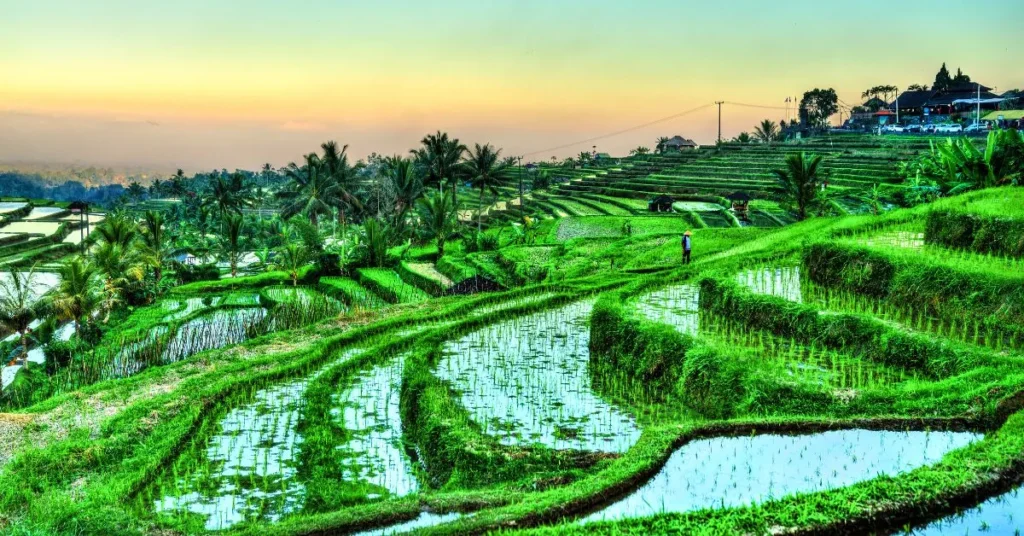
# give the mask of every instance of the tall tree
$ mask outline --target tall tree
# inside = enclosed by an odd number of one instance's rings
[[[338,209],[338,222],[342,225],[343,233],[347,224],[346,209],[351,208],[357,210],[361,208],[361,204],[354,192],[354,182],[355,174],[353,169],[349,164],[347,154],[347,144],[338,149],[338,144],[334,141],[329,141],[322,144],[323,155],[321,159],[324,171],[331,181],[329,202]]]
[[[952,79],[944,61],[936,75],[932,86],[934,90],[941,91],[949,88],[952,83]]]
[[[413,161],[409,159],[404,159],[396,155],[385,160],[383,172],[390,185],[390,189],[393,194],[394,212],[393,221],[403,220],[409,209],[413,207],[416,201],[423,193],[424,188]]]
[[[144,268],[136,247],[125,247],[115,243],[101,243],[94,252],[94,261],[104,277],[103,294],[104,323],[108,322],[111,314],[115,307],[123,301],[124,295],[131,286],[143,280],[144,276]]]
[[[80,257],[74,257],[61,264],[58,270],[60,281],[54,292],[51,302],[53,309],[61,320],[74,322],[76,336],[80,335],[82,324],[87,321],[100,304],[100,298],[96,283],[98,272],[96,268],[86,260]]]
[[[812,127],[822,127],[827,126],[828,118],[838,112],[838,96],[833,88],[823,89],[815,88],[815,89],[805,92],[800,102],[799,109],[800,118],[802,122]]]
[[[808,158],[806,154],[802,152],[797,154],[792,154],[786,157],[786,169],[773,170],[776,175],[783,190],[797,208],[799,220],[805,220],[807,215],[807,208],[811,205],[815,198],[820,180],[819,167],[822,160],[821,155]]]
[[[425,184],[438,183],[439,191],[443,191],[443,184],[446,180],[451,184],[453,201],[457,206],[457,184],[460,164],[463,154],[467,151],[467,147],[459,142],[458,138],[449,138],[448,134],[439,131],[435,134],[428,134],[421,141],[422,147],[411,151],[417,162],[425,171]]]
[[[31,324],[37,317],[36,301],[37,297],[33,287],[35,283],[35,271],[34,267],[26,272],[16,268],[11,270],[8,277],[0,279],[0,325],[18,334],[21,340],[21,347],[20,358],[25,360],[25,367],[28,367],[27,355],[28,349],[28,334]]]
[[[419,228],[421,236],[426,239],[435,240],[438,247],[438,257],[443,256],[445,243],[455,232],[457,228],[457,211],[445,195],[439,193],[419,199],[417,209],[420,219],[420,224]]]
[[[755,126],[754,131],[756,138],[763,143],[769,144],[777,140],[779,133],[778,126],[772,121],[768,119],[764,119],[760,124]]]
[[[474,149],[469,152],[469,156],[466,162],[466,171],[471,183],[472,187],[479,190],[478,215],[478,233],[482,228],[483,207],[485,191],[490,190],[493,194],[497,195],[497,188],[501,183],[499,175],[505,168],[503,163],[499,164],[501,149],[496,150],[489,144],[481,145],[475,144]]]
[[[229,264],[232,278],[237,277],[239,262],[243,254],[243,238],[244,218],[238,214],[228,214],[223,221],[219,247],[222,256]]]
[[[284,172],[285,176],[292,181],[291,188],[279,195],[288,200],[281,213],[282,219],[286,220],[297,214],[305,214],[313,226],[318,226],[319,217],[332,214],[332,209],[335,205],[336,193],[335,182],[319,157],[314,152],[306,155],[304,164],[299,166],[293,162],[288,165]]]
[[[162,213],[155,211],[147,211],[144,215],[140,236],[142,261],[152,269],[155,282],[158,287],[162,278],[164,264],[171,254],[170,247],[170,242],[167,236],[165,220]]]

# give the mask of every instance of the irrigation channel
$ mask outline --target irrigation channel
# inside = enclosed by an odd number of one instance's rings
[[[860,430],[847,430],[795,436],[761,435],[750,437],[725,437],[692,441],[675,451],[657,475],[641,487],[624,498],[582,519],[587,522],[647,516],[663,513],[681,513],[707,508],[721,508],[749,505],[793,494],[830,490],[881,476],[891,476],[939,461],[946,453],[981,439],[981,434],[957,432],[903,432]]]

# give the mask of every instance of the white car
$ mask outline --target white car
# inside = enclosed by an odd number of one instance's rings
[[[987,126],[982,124],[974,123],[963,129],[963,133],[978,133],[988,131]]]
[[[900,133],[904,132],[904,127],[900,125],[885,125],[882,129],[882,133]]]
[[[934,133],[959,133],[963,132],[963,127],[959,124],[940,124],[935,126]]]

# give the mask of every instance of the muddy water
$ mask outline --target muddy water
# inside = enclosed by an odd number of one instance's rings
[[[356,356],[363,349],[351,348],[340,353],[338,357],[309,376],[258,390],[249,402],[232,409],[218,422],[218,431],[210,438],[206,448],[194,457],[186,455],[178,459],[170,475],[158,484],[154,507],[157,512],[186,511],[206,517],[206,529],[211,530],[223,529],[245,520],[276,521],[284,515],[300,510],[305,496],[305,486],[297,477],[299,448],[302,440],[297,428],[305,391],[311,381],[330,368]]]
[[[1024,532],[1024,488],[1019,488],[1008,493],[988,500],[976,507],[934,522],[923,527],[912,530],[911,534],[923,536],[954,535],[1018,535]],[[906,534],[901,531],[897,534]]]
[[[807,493],[839,488],[884,475],[891,476],[939,461],[946,453],[981,439],[981,434],[944,432],[905,432],[850,430],[794,436],[768,435],[707,439],[690,442],[674,452],[660,472],[646,484],[619,501],[583,519],[586,522],[648,516],[664,512],[686,512],[707,508],[743,506],[798,493]]]
[[[640,430],[632,417],[600,399],[592,390],[588,371],[589,315],[594,302],[586,301],[497,323],[446,344],[443,357],[437,367],[437,375],[452,384],[461,394],[461,402],[485,432],[497,436],[502,443],[512,445],[542,444],[553,448],[624,452],[639,438]]]
[[[392,495],[403,496],[419,490],[412,463],[404,450],[402,442],[402,423],[400,411],[400,390],[405,358],[399,355],[389,363],[365,370],[354,378],[346,389],[334,396],[332,414],[336,423],[351,433],[350,440],[338,446],[338,453],[344,460],[344,480],[365,482],[384,489]]]

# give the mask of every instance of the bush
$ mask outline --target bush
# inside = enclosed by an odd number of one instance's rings
[[[983,254],[1016,257],[1024,257],[1024,218],[985,216],[950,210],[934,210],[928,214],[925,230],[925,242],[955,249],[968,250]]]
[[[220,276],[219,268],[214,264],[203,264],[193,265],[174,262],[171,266],[180,282],[184,284],[201,281],[207,281],[218,280]]]

